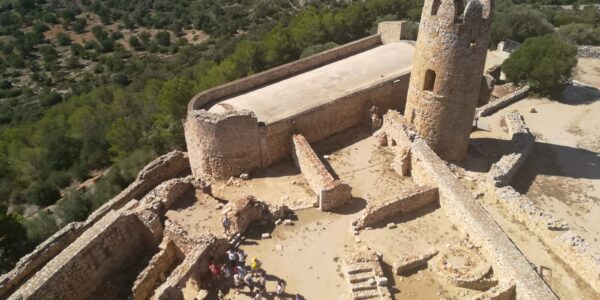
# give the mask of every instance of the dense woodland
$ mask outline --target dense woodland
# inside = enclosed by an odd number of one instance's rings
[[[411,35],[415,38],[422,0],[314,1],[246,0],[134,0],[78,1],[56,0],[0,0],[0,161],[0,270],[9,270],[19,258],[67,223],[81,220],[131,182],[141,167],[156,156],[174,149],[185,150],[181,120],[184,115],[187,101],[197,92],[251,74],[369,35],[375,31],[377,23],[384,20],[410,19]],[[504,0],[497,2],[491,47],[507,37],[521,42],[530,37],[552,34],[566,43],[600,44],[600,13],[597,7],[571,1],[532,0],[511,2]],[[86,189],[75,189],[78,184],[95,175],[102,175],[97,183]]]

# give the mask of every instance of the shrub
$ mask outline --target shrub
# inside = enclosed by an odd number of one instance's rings
[[[63,46],[67,46],[71,44],[71,40],[69,36],[63,32],[59,32],[57,36],[57,40],[59,44],[59,45]]]
[[[25,221],[24,223],[27,233],[27,237],[33,244],[38,244],[46,239],[56,232],[59,229],[57,225],[56,220],[52,215],[41,209],[36,216]]]
[[[26,194],[29,201],[39,206],[44,207],[53,204],[60,198],[60,194],[58,188],[54,185],[49,182],[45,181],[35,181],[30,184],[27,190]]]
[[[559,27],[558,34],[562,37],[574,43],[581,45],[600,45],[600,28],[594,26],[589,24],[570,24]]]
[[[548,35],[541,37],[530,38],[504,62],[502,68],[506,75],[508,80],[512,82],[521,83],[527,82],[530,84],[532,91],[548,95],[560,88],[568,79],[573,68],[577,63],[577,50],[575,46],[563,41],[555,35]]]
[[[158,45],[166,47],[170,45],[171,43],[170,36],[169,32],[165,31],[161,31],[156,34],[155,39]]]

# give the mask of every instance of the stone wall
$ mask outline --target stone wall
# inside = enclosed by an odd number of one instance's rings
[[[143,207],[150,209],[162,216],[173,204],[177,200],[184,194],[194,188],[193,183],[194,180],[192,176],[188,176],[183,178],[176,178],[163,182],[147,194],[140,202]]]
[[[166,275],[170,274],[182,260],[183,255],[171,240],[166,240],[161,246],[161,250],[151,259],[149,265],[138,276],[134,284],[132,291],[133,300],[142,300],[149,299],[154,292],[155,289],[166,280]]]
[[[492,165],[488,175],[490,182],[496,186],[503,186],[508,185],[526,159],[533,148],[535,141],[535,137],[529,130],[520,114],[516,113],[510,113],[505,115],[506,124],[508,128],[508,132],[511,137],[511,149],[509,154],[505,155],[497,162]]]
[[[366,227],[371,226],[403,213],[409,212],[434,202],[438,200],[437,188],[425,187],[420,187],[403,192],[402,194],[390,200],[379,202],[369,202],[357,220],[356,225],[358,229],[363,229]]]
[[[476,113],[477,117],[483,117],[491,115],[501,109],[517,101],[527,97],[530,88],[529,85],[526,85],[500,98],[490,102],[482,107],[477,108]]]
[[[266,208],[265,204],[259,201],[253,196],[248,196],[236,199],[227,204],[227,209],[230,209],[227,213],[228,217],[232,221],[233,229],[237,232],[243,234],[252,222],[257,221],[261,219]]]
[[[193,97],[188,104],[188,113],[192,111],[202,109],[206,104],[237,94],[243,93],[261,86],[290,77],[344,58],[370,49],[381,44],[381,39],[379,35],[373,35],[362,39],[330,49],[326,51],[301,59],[237,80],[205,91]]]
[[[562,220],[556,218],[539,208],[526,196],[522,195],[508,185],[507,187],[497,188],[492,187],[492,193],[498,200],[511,214],[515,218],[526,225],[528,229],[541,239],[544,243],[548,247],[568,265],[597,292],[600,293],[600,252],[595,250]]]
[[[383,44],[386,44],[401,41],[406,35],[406,30],[405,21],[389,21],[385,22],[379,22],[377,32],[380,36],[381,40]]]
[[[0,277],[0,299],[13,292],[15,288],[23,283],[28,279],[44,265],[63,250],[85,231],[103,217],[110,211],[119,209],[132,199],[141,197],[157,185],[163,181],[178,175],[186,170],[189,166],[188,158],[186,153],[178,151],[172,151],[155,159],[143,168],[138,174],[135,181],[119,194],[92,213],[84,223],[73,223],[69,224],[49,238],[30,253],[22,258],[17,264],[14,269]]]
[[[292,156],[297,167],[301,171],[309,185],[313,190],[317,196],[321,210],[330,210],[341,205],[345,204],[352,199],[351,188],[346,184],[335,178],[328,170],[309,144],[305,137],[300,134],[295,134],[292,138]]]
[[[203,242],[198,242],[195,246],[186,256],[182,263],[177,266],[164,283],[159,286],[155,291],[151,299],[164,300],[180,300],[184,299],[181,288],[185,286],[188,280],[198,287],[201,283],[202,273],[206,273],[211,259],[224,255],[228,245],[227,240],[214,239]]]
[[[95,289],[124,264],[129,263],[133,260],[141,259],[156,247],[149,231],[138,218],[135,214],[128,214],[112,211],[86,231],[73,243],[48,263],[28,281],[15,292],[9,299],[87,299],[94,293]]]
[[[189,112],[184,124],[186,142],[188,150],[192,172],[195,178],[215,178],[224,179],[254,170],[263,166],[259,136],[259,125],[253,112],[247,111],[231,111],[224,114],[214,114],[202,110]]]
[[[596,59],[600,58],[600,46],[599,46],[582,45],[577,47],[578,52],[578,56],[584,58],[596,58]]]
[[[438,155],[447,161],[461,161],[466,154],[482,80],[490,35],[492,7],[492,0],[451,1],[425,0],[416,45],[416,52],[410,82],[405,113],[406,119]]]
[[[400,110],[404,107],[410,74],[408,70],[400,73],[391,80],[380,82],[375,81],[368,87],[359,87],[344,97],[306,111],[293,117],[268,124],[261,133],[261,145],[263,168],[290,156],[290,140],[293,133],[301,133],[312,144],[330,136],[367,121],[365,112],[375,105],[382,114],[391,109]]]
[[[411,150],[412,164],[412,176],[418,184],[438,187],[440,203],[443,210],[460,230],[468,235],[475,244],[480,245],[493,265],[494,272],[499,278],[501,282],[515,281],[518,299],[556,299],[558,298],[531,266],[527,260],[493,219],[477,201],[466,187],[462,185],[449,169],[444,161],[438,157],[424,141],[419,139],[414,142]]]

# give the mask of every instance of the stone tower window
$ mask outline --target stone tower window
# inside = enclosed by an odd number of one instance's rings
[[[425,74],[424,84],[423,86],[423,90],[429,91],[433,91],[434,85],[435,85],[436,75],[435,71],[431,70],[427,70]]]
[[[439,7],[440,5],[441,0],[433,0],[432,4],[431,15],[436,15]]]
[[[464,4],[462,0],[454,0],[454,4],[455,20],[456,23],[462,23],[462,16],[464,8]]]

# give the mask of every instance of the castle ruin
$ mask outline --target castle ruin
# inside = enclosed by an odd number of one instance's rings
[[[556,293],[518,245],[469,187],[478,184],[515,218],[522,221],[541,240],[593,290],[600,292],[600,259],[568,225],[552,217],[507,185],[529,154],[534,139],[520,115],[506,115],[513,152],[501,158],[484,177],[485,181],[465,184],[458,167],[447,163],[464,158],[477,107],[486,103],[494,83],[493,75],[483,74],[491,19],[492,1],[427,0],[424,7],[418,42],[403,41],[403,22],[380,22],[377,34],[200,93],[190,100],[184,126],[188,153],[173,151],[148,164],[129,187],[97,210],[86,221],[69,224],[21,260],[13,270],[0,278],[0,299],[213,299],[217,294],[207,266],[214,261],[223,261],[226,249],[237,246],[262,257],[268,273],[287,279],[290,293],[309,293],[306,299],[391,299],[393,294],[409,297],[422,293],[432,298],[489,299],[558,299]],[[526,93],[526,87],[478,110],[488,113]],[[224,215],[232,220],[233,234],[225,234],[220,220]],[[241,300],[245,296],[229,292],[228,297]],[[385,264],[393,266],[391,275],[383,271]],[[418,285],[422,290],[404,291]]]

